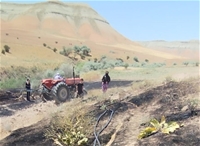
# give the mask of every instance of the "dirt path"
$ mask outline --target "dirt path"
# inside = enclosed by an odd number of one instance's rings
[[[177,146],[198,146],[200,139],[200,119],[199,121],[200,111],[195,115],[191,115],[191,112],[185,107],[185,101],[191,99],[199,99],[196,101],[200,101],[198,94],[200,92],[195,88],[200,83],[194,80],[189,83],[183,83],[169,82],[171,83],[144,90],[140,91],[142,92],[135,93],[130,86],[131,81],[115,81],[113,87],[118,86],[123,86],[123,92],[119,91],[108,97],[111,99],[120,99],[121,108],[117,109],[110,125],[106,129],[104,133],[110,134],[111,131],[114,131],[111,136],[106,146],[117,146],[121,145],[126,146],[141,146],[146,145],[153,146],[158,144],[163,145],[173,145],[175,141]],[[30,103],[25,101],[6,104],[1,106],[1,142],[10,142],[11,144],[14,138],[20,146],[33,144],[34,137],[29,132],[34,129],[38,130],[43,127],[49,121],[47,120],[42,123],[36,123],[44,119],[48,119],[48,117],[52,117],[55,112],[62,110],[62,106],[57,106],[51,101],[44,103],[37,99],[36,102]],[[158,118],[162,115],[166,115],[168,119],[177,121],[184,124],[182,128],[176,132],[170,135],[158,134],[151,136],[140,141],[138,141],[137,137],[141,130],[146,127],[145,123],[149,122],[150,119],[154,118]],[[86,84],[86,88],[90,90],[99,88],[99,83]],[[29,134],[27,137],[14,136],[21,133]],[[37,137],[37,144],[47,145],[40,141],[42,138]],[[172,97],[168,95],[171,93],[178,93],[179,97]],[[122,103],[121,101],[121,97],[127,97],[127,100]],[[15,129],[24,128],[20,131],[12,133]],[[68,104],[72,104],[73,102],[63,103],[64,107]],[[24,138],[29,138],[29,142],[28,140],[24,142]],[[185,91],[179,93],[178,90]],[[37,127],[33,127],[35,123]],[[188,114],[188,116],[183,116]],[[7,137],[7,139],[3,138]]]
[[[41,120],[48,117],[49,116],[55,112],[57,107],[56,106],[53,101],[51,101],[44,103],[43,102],[37,103],[27,103],[27,101],[22,102],[13,104],[12,103],[12,108],[10,103],[2,106],[1,108],[4,108],[4,112],[7,108],[7,111],[11,111],[14,112],[13,114],[9,116],[10,115],[2,116],[1,119],[1,123],[0,127],[1,131],[0,140],[4,138],[10,134],[13,131],[17,129],[26,127],[36,123]],[[25,106],[20,108],[18,107],[22,106],[25,105]],[[16,109],[16,110],[14,109],[15,107]]]

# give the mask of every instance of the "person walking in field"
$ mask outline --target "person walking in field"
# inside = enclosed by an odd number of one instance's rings
[[[111,80],[109,74],[109,73],[107,70],[102,78],[102,90],[105,94],[106,90],[107,92],[108,86]]]
[[[31,86],[30,79],[27,79],[25,86],[25,87],[27,91],[27,101],[31,101],[30,98],[30,94]]]
[[[80,82],[77,84],[77,94],[76,98],[80,97],[83,98],[83,93],[84,95],[83,90],[84,85],[83,82],[84,80],[81,78]]]

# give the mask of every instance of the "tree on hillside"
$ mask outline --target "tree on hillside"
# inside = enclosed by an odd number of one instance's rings
[[[74,49],[74,53],[79,54],[81,50],[82,49],[78,46],[74,46],[73,51]]]
[[[81,50],[83,54],[83,55],[88,56],[89,56],[90,51],[91,52],[90,48],[86,47],[87,46],[82,46]]]
[[[55,48],[52,50],[55,52],[58,50]]]

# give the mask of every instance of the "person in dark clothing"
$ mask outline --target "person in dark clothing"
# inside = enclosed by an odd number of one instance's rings
[[[105,92],[106,92],[108,88],[108,84],[109,84],[111,80],[109,74],[109,73],[110,72],[106,71],[104,76],[102,78],[102,91]]]
[[[30,98],[30,92],[31,88],[30,79],[27,79],[26,83],[27,97],[27,101],[31,101]]]
[[[80,97],[83,98],[83,88],[84,84],[83,83],[83,79],[81,79],[81,80],[77,85],[77,94],[76,98]]]

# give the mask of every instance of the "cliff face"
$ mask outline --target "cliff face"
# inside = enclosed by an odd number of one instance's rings
[[[2,26],[1,29],[13,29],[20,30],[39,31],[72,38],[83,39],[95,42],[102,43],[131,43],[131,41],[121,35],[109,25],[109,23],[94,10],[89,6],[85,4],[72,3],[52,2],[42,2],[44,3],[28,4],[24,4],[2,3],[0,4],[1,6],[0,10],[1,14],[1,22]]]

